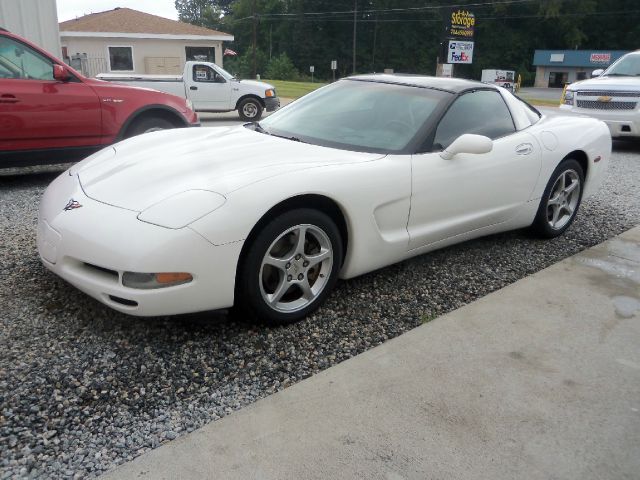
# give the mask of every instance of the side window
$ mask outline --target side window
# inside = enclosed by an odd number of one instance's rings
[[[511,114],[501,96],[498,92],[490,90],[479,90],[463,95],[454,102],[442,119],[436,130],[433,146],[434,150],[444,150],[457,138],[461,135],[467,133],[482,135],[495,139],[515,132],[515,126]]]
[[[53,80],[53,62],[26,45],[6,37],[0,37],[0,78],[24,79],[37,80]]]
[[[225,79],[214,70],[214,69],[207,65],[193,65],[193,80],[197,82],[218,83],[225,83]]]

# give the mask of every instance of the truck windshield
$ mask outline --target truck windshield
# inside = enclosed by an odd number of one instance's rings
[[[617,76],[640,76],[640,54],[630,54],[623,57],[605,71],[604,75]]]
[[[357,80],[342,80],[333,84],[315,91],[261,121],[260,126],[265,133],[313,144],[350,150],[385,153],[402,152],[423,131],[423,127],[435,117],[434,113],[451,97],[449,93],[426,88]]]
[[[221,66],[216,65],[216,69],[220,75],[222,75],[226,80],[230,80],[236,77],[220,67]]]

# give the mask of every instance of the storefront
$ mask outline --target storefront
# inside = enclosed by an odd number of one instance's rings
[[[533,64],[536,68],[535,87],[548,88],[563,88],[565,84],[590,78],[593,70],[605,68],[627,52],[611,50],[607,51],[575,50],[535,50]]]

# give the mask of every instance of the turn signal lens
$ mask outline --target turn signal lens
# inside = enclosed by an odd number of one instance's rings
[[[184,283],[192,281],[192,275],[188,273],[180,272],[182,273],[156,273],[155,276],[157,282],[161,284],[165,284]]]
[[[141,289],[155,289],[179,285],[191,282],[193,278],[191,274],[184,272],[172,272],[150,273],[124,272],[122,279],[123,285],[127,287]]]
[[[266,90],[265,95],[267,97],[275,97],[275,90],[273,89],[268,89],[270,90]]]

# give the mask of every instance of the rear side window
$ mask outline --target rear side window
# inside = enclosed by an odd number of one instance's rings
[[[492,140],[515,132],[515,126],[511,114],[501,96],[497,91],[489,90],[480,90],[467,93],[455,100],[438,125],[434,139],[433,150],[445,150],[457,137],[467,133],[487,136]]]
[[[53,62],[26,45],[4,36],[0,36],[0,78],[5,78],[33,80],[53,80]]]

